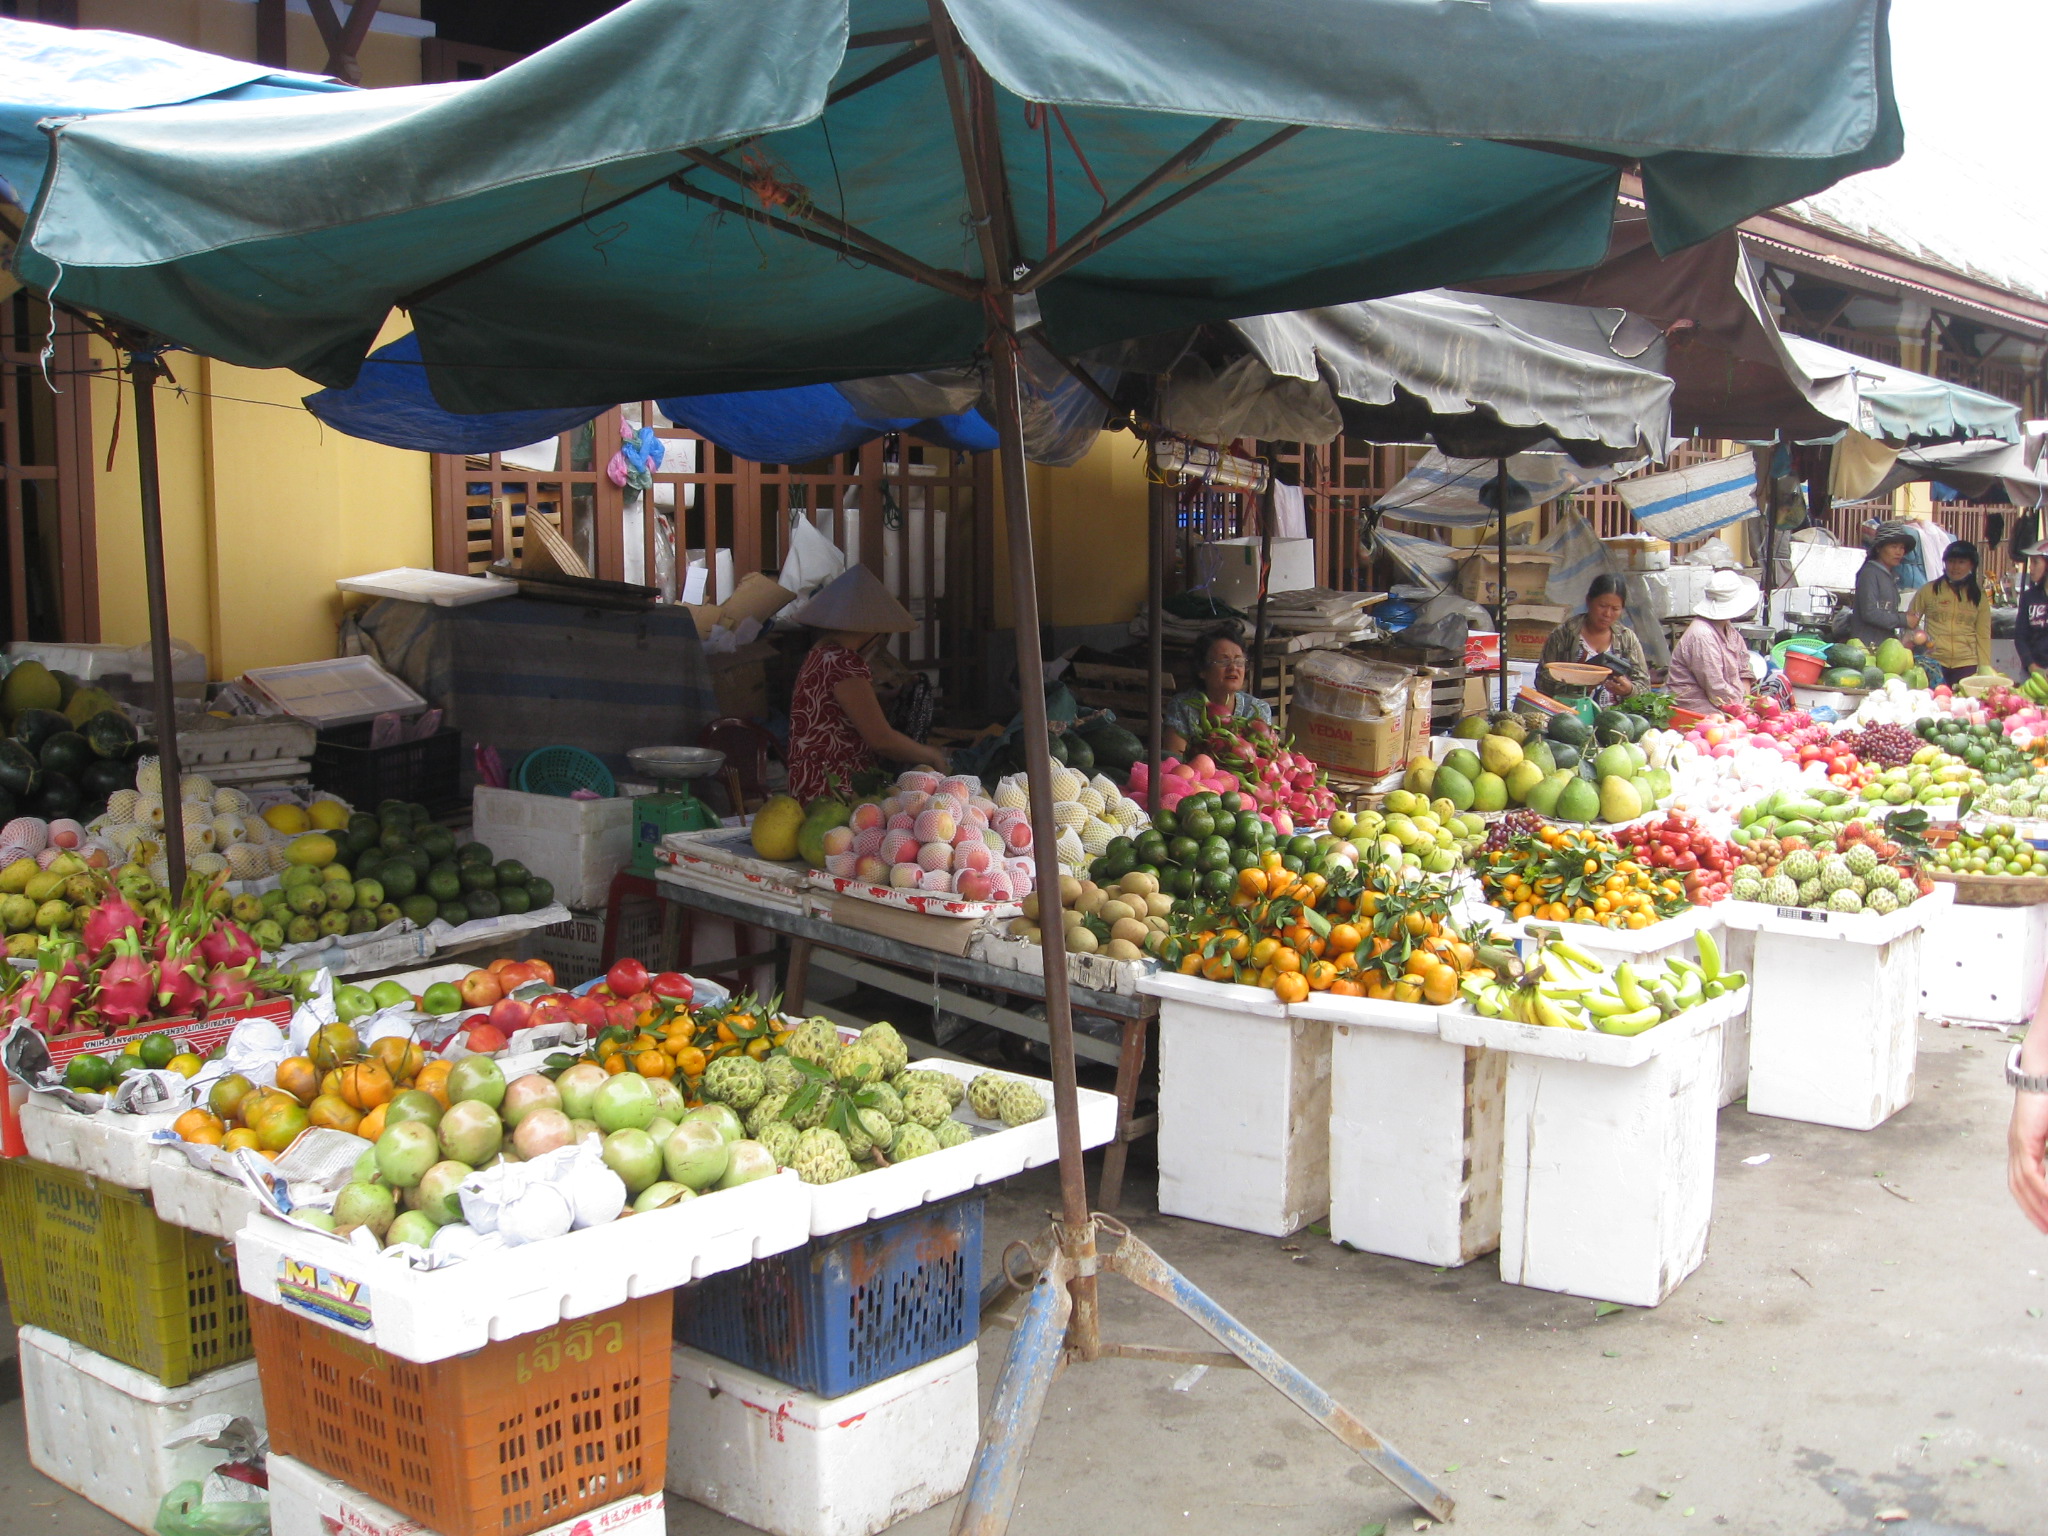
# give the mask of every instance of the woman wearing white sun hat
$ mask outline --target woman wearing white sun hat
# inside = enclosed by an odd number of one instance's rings
[[[1743,702],[1751,686],[1750,652],[1734,621],[1754,611],[1759,600],[1759,585],[1733,570],[1716,570],[1695,605],[1693,620],[1672,650],[1667,684],[1677,707],[1705,714],[1727,713]]]

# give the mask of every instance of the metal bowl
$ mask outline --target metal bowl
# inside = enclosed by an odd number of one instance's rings
[[[654,779],[699,779],[714,776],[723,769],[727,755],[719,750],[688,746],[648,746],[629,750],[626,755],[629,763],[634,769]]]

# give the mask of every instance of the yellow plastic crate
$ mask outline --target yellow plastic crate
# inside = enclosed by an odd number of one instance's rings
[[[106,1184],[86,1174],[21,1158],[0,1159],[0,1269],[15,1322],[40,1327],[178,1386],[208,1371],[249,1359],[253,1352],[248,1316],[230,1247],[214,1237],[178,1227],[157,1218],[147,1193]]]

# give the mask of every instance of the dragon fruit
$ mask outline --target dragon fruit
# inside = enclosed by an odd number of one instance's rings
[[[217,966],[206,976],[205,999],[207,1011],[230,1011],[248,1006],[256,997],[258,988],[252,977],[255,963],[251,961],[233,968]]]
[[[201,957],[211,966],[217,969],[251,965],[260,958],[261,949],[245,930],[231,920],[222,919],[199,939],[197,948]]]
[[[87,917],[82,931],[85,953],[97,957],[124,934],[140,932],[143,928],[142,916],[119,891],[110,889],[95,909]]]
[[[131,932],[120,935],[114,942],[114,955],[101,970],[93,1004],[96,1013],[102,1024],[112,1030],[131,1027],[151,1016],[158,983],[157,968],[143,955],[139,938]]]
[[[174,944],[162,959],[159,969],[159,989],[157,996],[161,1011],[165,1016],[174,1017],[199,1014],[207,1000],[207,969],[204,961],[197,956],[189,944]]]

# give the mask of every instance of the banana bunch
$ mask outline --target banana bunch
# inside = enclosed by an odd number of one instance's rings
[[[1595,1030],[1616,1035],[1636,1035],[1707,1000],[1717,998],[1748,984],[1743,973],[1724,971],[1718,947],[1710,933],[1697,934],[1698,962],[1670,956],[1662,973],[1641,974],[1631,962],[1621,962],[1610,974],[1598,960],[1559,936],[1546,937],[1534,960],[1505,981],[1498,966],[1494,977],[1467,976],[1460,989],[1479,1014],[1547,1027]]]
[[[2036,704],[2048,705],[2048,678],[2044,678],[2040,673],[2029,671],[2028,675],[2018,686],[2017,691]]]

